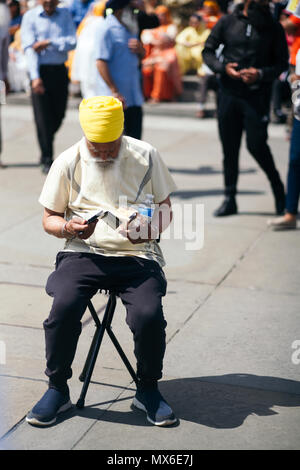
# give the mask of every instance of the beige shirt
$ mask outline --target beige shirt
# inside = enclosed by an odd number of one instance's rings
[[[123,136],[118,158],[119,172],[120,177],[114,187],[105,189],[105,182],[103,178],[103,170],[99,168],[90,155],[84,138],[61,154],[53,163],[45,181],[39,200],[44,207],[59,213],[64,213],[67,221],[75,215],[87,219],[95,214],[101,209],[108,210],[114,214],[118,215],[120,197],[127,197],[127,206],[136,205],[144,201],[146,194],[154,194],[154,204],[162,203],[176,188],[175,183],[157,150],[148,143],[125,136]],[[158,242],[154,241],[135,245],[100,219],[92,236],[87,241],[76,238],[72,240],[66,240],[63,251],[72,251],[94,253],[109,256],[136,256],[156,261],[162,266],[166,265]]]

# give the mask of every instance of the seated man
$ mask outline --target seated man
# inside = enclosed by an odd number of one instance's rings
[[[149,144],[123,135],[124,115],[121,102],[117,98],[104,96],[85,99],[80,103],[79,118],[85,136],[56,159],[46,179],[39,201],[44,207],[43,225],[46,232],[57,237],[66,239],[64,249],[58,253],[55,270],[48,279],[46,291],[54,300],[50,314],[44,323],[47,365],[45,372],[49,379],[49,388],[40,400],[29,413],[26,419],[30,424],[44,426],[55,423],[58,413],[67,409],[71,406],[67,381],[72,375],[71,365],[73,361],[81,329],[81,319],[86,309],[88,300],[101,288],[114,290],[126,307],[126,321],[133,333],[137,368],[138,385],[133,404],[147,413],[147,418],[151,423],[161,426],[172,424],[177,421],[171,409],[159,392],[157,382],[162,376],[162,366],[165,349],[165,322],[161,300],[166,292],[166,281],[162,268],[164,261],[162,253],[156,240],[171,221],[171,205],[169,195],[176,187],[158,152]],[[102,208],[124,219],[124,214],[135,212],[129,207],[144,201],[146,193],[154,195],[155,208],[151,225],[139,213],[134,220],[134,228],[129,223],[121,226],[119,231],[112,228],[102,220],[87,224],[87,220]]]

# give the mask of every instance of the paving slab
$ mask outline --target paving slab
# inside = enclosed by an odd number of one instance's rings
[[[299,365],[293,363],[292,358],[294,350],[291,345],[300,337],[299,325],[295,324],[299,309],[299,295],[278,294],[242,288],[219,287],[195,313],[190,320],[173,339],[169,346],[170,350],[165,362],[165,374],[172,375],[196,377],[211,376],[223,376],[225,384],[227,375],[236,374],[236,383],[243,382],[243,374],[255,376],[276,377],[284,381],[266,381],[269,390],[299,393]],[[296,388],[285,388],[286,383],[289,386],[297,384]],[[290,384],[285,382],[286,378],[295,381]]]
[[[187,281],[198,283],[218,284],[227,274],[232,268],[235,263],[249,248],[256,241],[260,234],[259,230],[240,226],[238,230],[240,236],[236,237],[237,228],[228,224],[220,226],[214,224],[204,223],[204,234],[203,247],[198,250],[187,250],[186,245],[191,241],[186,238],[182,240],[173,240],[167,241],[162,245],[167,261],[166,272],[169,279],[181,279]],[[176,257],[172,256],[174,252],[178,253]]]
[[[263,233],[258,242],[251,248],[251,254],[241,261],[234,272],[225,280],[224,286],[249,287],[256,289],[277,293],[281,293],[296,295],[300,294],[299,286],[300,272],[300,229],[293,231],[287,231],[280,234],[280,232],[269,230]]]

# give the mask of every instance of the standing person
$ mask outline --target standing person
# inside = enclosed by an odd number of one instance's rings
[[[296,57],[295,66],[296,64],[295,72],[290,78],[295,95],[294,104],[294,114],[289,156],[289,165],[287,181],[286,213],[281,217],[268,221],[268,223],[274,230],[297,229],[297,218],[300,193],[300,49],[299,49]]]
[[[158,387],[158,380],[162,377],[163,361],[166,347],[165,322],[161,298],[166,294],[167,283],[162,268],[165,264],[162,252],[156,241],[159,235],[169,224],[172,218],[170,195],[176,188],[172,178],[157,150],[147,143],[123,135],[124,114],[121,102],[114,97],[102,96],[82,100],[79,109],[79,118],[84,134],[81,140],[61,154],[55,161],[46,179],[39,201],[44,208],[43,225],[46,233],[65,240],[65,246],[57,255],[56,268],[47,281],[46,292],[54,299],[49,317],[44,323],[46,346],[46,374],[49,379],[49,387],[41,399],[28,414],[26,419],[31,425],[46,426],[55,423],[58,413],[71,407],[68,382],[72,374],[72,364],[81,330],[81,319],[86,309],[88,301],[100,289],[112,289],[120,298],[126,309],[126,321],[133,333],[134,351],[137,361],[137,371],[138,383],[133,405],[146,412],[148,421],[157,426],[167,426],[177,421],[172,410],[160,393]],[[147,193],[154,195],[155,209],[150,226],[139,214],[133,222],[144,224],[145,230],[131,229],[130,223],[124,226],[121,234],[101,220],[88,225],[85,221],[101,209],[108,210],[119,217],[119,199],[127,199],[128,206],[143,201]],[[145,182],[145,173],[150,176]]]
[[[106,8],[111,8],[113,13],[107,16],[103,25],[98,31],[97,39],[96,62],[99,74],[96,86],[96,94],[116,97],[123,103],[125,116],[125,134],[140,140],[142,133],[142,105],[144,101],[141,86],[141,79],[139,65],[139,61],[143,57],[145,52],[141,41],[138,39],[139,31],[138,23],[128,16],[126,8],[129,4],[131,0],[109,0],[106,5]]]
[[[6,90],[7,81],[8,61],[9,56],[8,52],[9,38],[9,30],[10,14],[4,0],[0,0],[0,156],[1,158],[2,146],[1,121],[1,97],[5,96]],[[0,158],[0,168],[4,167]]]
[[[31,93],[34,115],[41,152],[40,161],[43,173],[48,172],[53,160],[53,146],[54,136],[61,125],[64,117],[67,104],[68,92],[68,77],[67,70],[64,64],[67,59],[67,52],[75,48],[76,42],[75,27],[69,12],[66,8],[57,8],[58,0],[41,0],[41,4],[25,13],[21,27],[21,34],[22,46],[26,56],[31,82]]]
[[[246,133],[246,143],[249,151],[266,174],[270,182],[275,200],[276,213],[280,214],[284,211],[285,201],[284,187],[274,163],[273,157],[267,142],[268,136],[267,131],[269,119],[269,112],[272,87],[272,81],[288,68],[288,51],[284,32],[282,26],[273,19],[269,7],[268,0],[246,0],[237,6],[233,13],[222,17],[215,26],[207,40],[203,53],[204,60],[210,69],[221,75],[218,109],[218,123],[224,158],[225,199],[221,206],[215,211],[214,216],[225,216],[237,213],[236,197],[238,174],[238,161],[241,140],[243,129]],[[224,44],[223,55],[223,62],[218,60],[215,53],[220,44]]]
[[[10,10],[11,18],[9,30],[10,36],[10,42],[13,42],[16,31],[19,29],[22,21],[21,8],[20,4],[18,0],[8,0],[7,5],[8,6]]]
[[[102,1],[100,2],[95,2],[91,7],[90,11],[82,21],[77,29],[77,43],[71,67],[71,81],[80,83],[80,90],[83,98],[88,98],[96,95],[95,87],[97,80],[98,72],[94,58],[95,57],[95,53],[97,30],[101,27],[104,20],[105,7],[106,1]]]

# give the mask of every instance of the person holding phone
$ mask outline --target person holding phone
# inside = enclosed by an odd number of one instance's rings
[[[69,390],[67,382],[72,375],[72,365],[81,329],[81,319],[86,309],[88,300],[100,289],[113,289],[126,307],[126,321],[133,333],[134,347],[137,363],[137,375],[139,382],[133,404],[147,413],[147,419],[154,425],[163,426],[174,424],[177,420],[172,410],[159,391],[157,383],[162,376],[163,359],[166,347],[165,334],[166,323],[162,307],[162,298],[166,293],[167,283],[162,269],[165,263],[163,254],[156,240],[172,219],[170,195],[176,188],[174,181],[156,149],[149,144],[123,135],[124,113],[121,101],[111,96],[100,96],[82,100],[79,109],[79,120],[85,136],[60,155],[54,162],[45,181],[39,200],[44,208],[43,225],[47,233],[65,240],[65,245],[57,255],[56,268],[47,281],[46,292],[54,298],[49,317],[44,322],[46,346],[46,374],[49,379],[49,387],[41,399],[28,414],[26,419],[31,425],[46,426],[55,422],[58,413],[71,407]],[[136,214],[134,207],[144,200],[146,194],[153,194],[156,210],[152,218],[153,226],[147,223],[148,230],[137,230],[137,221],[141,222],[141,227],[146,226],[142,216]],[[111,227],[102,215],[109,212],[122,221],[122,227]],[[133,214],[135,223],[132,228],[130,223]],[[90,220],[94,215],[96,220]]]
[[[288,69],[288,50],[284,31],[281,25],[273,19],[270,9],[269,0],[245,0],[236,6],[233,12],[222,17],[214,27],[205,44],[203,52],[203,58],[208,67],[220,77],[220,83],[218,101],[218,126],[224,157],[223,162],[225,193],[225,198],[221,205],[213,214],[217,217],[233,215],[238,212],[236,198],[239,168],[239,153],[243,131],[245,131],[247,149],[267,176],[273,192],[275,203],[275,210],[277,214],[283,213],[285,205],[285,197],[284,186],[274,161],[273,155],[267,142],[270,105],[273,80]],[[222,54],[217,57],[216,53],[220,45],[223,45]]]

